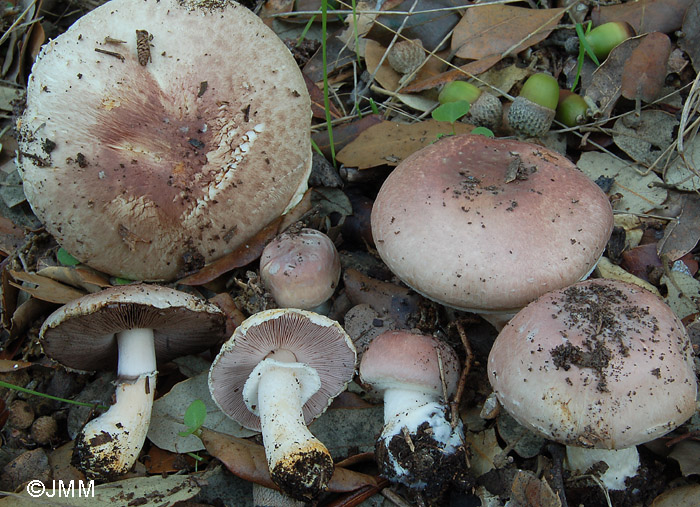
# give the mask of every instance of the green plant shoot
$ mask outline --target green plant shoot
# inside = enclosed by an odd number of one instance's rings
[[[492,130],[486,127],[480,126],[475,128],[469,133],[476,135],[482,135],[489,138],[493,138],[496,136],[495,135]]]
[[[80,264],[80,261],[75,258],[62,247],[60,247],[56,253],[56,257],[59,263],[64,266],[74,266]]]
[[[592,25],[590,21],[586,23],[586,28],[584,33],[584,26],[580,23],[576,23],[575,28],[579,41],[579,52],[577,60],[577,71],[571,90],[574,91],[578,84],[585,56],[587,53],[594,63],[599,66],[600,63],[586,38],[586,34],[590,32]]]
[[[439,106],[432,111],[432,118],[437,121],[444,121],[449,122],[452,126],[452,135],[456,134],[455,125],[456,121],[457,121],[468,113],[470,108],[470,103],[467,101],[456,101],[446,103]]]
[[[186,431],[179,432],[179,436],[184,437],[199,431],[206,418],[206,406],[202,400],[196,398],[188,407],[184,416],[184,423],[187,428]]]
[[[4,381],[0,381],[0,387],[10,389],[32,395],[79,406],[91,407],[95,409],[106,410],[110,407],[102,405],[97,405],[93,403],[81,402],[54,396],[29,389],[9,383]]]

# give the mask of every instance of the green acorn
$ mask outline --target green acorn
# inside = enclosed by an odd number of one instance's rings
[[[481,90],[472,84],[464,81],[452,81],[444,86],[438,97],[439,103],[444,104],[449,102],[464,101],[470,102],[471,106],[469,111],[468,118],[474,125],[486,127],[493,130],[500,126],[502,117],[502,105],[499,99],[490,93]]]
[[[587,111],[589,108],[583,97],[567,90],[561,90],[559,100],[556,111],[555,119],[568,127],[574,127],[585,123]]]
[[[538,137],[548,131],[554,118],[559,96],[559,87],[555,78],[548,74],[538,73],[530,76],[523,85],[519,96],[515,98],[509,110],[507,119],[509,124],[519,135],[527,137]]]
[[[630,23],[624,22],[608,22],[594,28],[584,37],[599,60],[604,60],[615,47],[636,34]]]

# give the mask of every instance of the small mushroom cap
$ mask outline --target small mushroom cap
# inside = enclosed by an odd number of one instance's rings
[[[117,368],[118,350],[116,334],[126,329],[153,328],[155,353],[158,361],[166,361],[182,356],[199,352],[225,340],[225,316],[218,307],[192,295],[162,286],[138,284],[110,288],[72,301],[52,313],[43,324],[40,334],[43,349],[48,356],[69,368],[87,371]]]
[[[260,258],[260,273],[264,284],[280,307],[290,307],[304,309],[312,309],[322,304],[332,296],[338,284],[341,271],[340,257],[332,240],[320,231],[306,228],[296,232],[285,232],[274,238],[265,248]]]
[[[251,413],[246,406],[243,395],[243,388],[251,373],[258,364],[274,351],[286,350],[294,354],[296,360],[316,370],[321,381],[321,388],[311,396],[302,408],[305,424],[309,423],[325,411],[334,397],[344,390],[354,375],[356,360],[356,351],[349,337],[338,323],[326,317],[307,311],[295,309],[271,309],[254,314],[237,327],[233,335],[224,345],[212,365],[209,376],[209,385],[212,398],[223,412],[243,426],[256,431],[261,430],[259,417]]]
[[[418,334],[402,330],[386,331],[373,339],[369,346],[362,356],[359,373],[361,382],[369,385],[381,392],[391,388],[410,389],[442,396],[443,390],[440,369],[440,360],[442,364],[442,368],[448,396],[456,392],[460,369],[459,361],[454,351],[445,343],[431,336]]]
[[[546,294],[519,312],[500,333],[493,346],[488,361],[489,379],[501,404],[521,424],[545,437],[568,445],[614,449],[625,448],[651,440],[672,430],[694,414],[697,388],[690,342],[683,325],[666,304],[653,294],[637,286],[611,280],[589,280]]]
[[[230,0],[112,0],[79,19],[71,28],[42,48],[27,85],[27,107],[18,123],[19,165],[28,202],[58,243],[82,262],[107,273],[135,280],[170,280],[238,248],[302,197],[311,167],[310,100],[302,74],[283,42],[253,12]]]
[[[466,135],[443,139],[411,155],[396,167],[381,187],[372,211],[372,230],[378,252],[391,271],[416,291],[439,303],[463,310],[482,311],[516,311],[543,293],[575,283],[590,272],[603,252],[613,227],[612,210],[606,194],[564,157],[541,146],[523,142]]]

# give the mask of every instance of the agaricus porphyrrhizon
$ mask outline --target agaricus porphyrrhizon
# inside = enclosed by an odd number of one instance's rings
[[[544,293],[575,283],[589,274],[604,251],[613,227],[612,209],[605,193],[563,156],[540,146],[515,140],[491,139],[477,135],[445,137],[404,159],[385,180],[374,203],[371,219],[373,235],[378,253],[392,272],[414,290],[443,305],[480,314],[498,327],[522,307]]]
[[[216,306],[192,295],[165,287],[141,284],[135,284],[110,288],[72,301],[51,314],[44,323],[40,332],[41,342],[46,355],[70,369],[85,371],[103,370],[117,367],[116,402],[103,414],[85,425],[76,439],[72,462],[90,478],[110,480],[129,471],[136,461],[144,443],[149,428],[151,411],[156,385],[156,363],[203,351],[225,340],[225,316]]]
[[[636,474],[640,462],[636,446],[668,433],[695,413],[697,388],[691,344],[683,324],[660,298],[638,286],[612,280],[592,279],[546,294],[522,310],[505,326],[495,341],[488,360],[488,376],[499,402],[520,424],[545,437],[567,445],[567,468],[584,474],[597,462],[604,461],[608,468],[601,478],[607,489],[625,489],[625,480]]]
[[[296,308],[314,311],[320,313],[326,313],[322,307],[333,294],[338,284],[341,272],[340,257],[333,242],[326,234],[314,229],[304,228],[298,231],[289,231],[276,236],[264,249],[260,258],[260,274],[265,287],[269,290],[279,307]]]
[[[402,330],[386,331],[374,338],[362,356],[359,370],[360,382],[383,394],[384,408],[384,426],[376,445],[376,456],[381,473],[391,481],[398,482],[415,489],[428,490],[434,494],[466,465],[463,443],[463,431],[461,422],[452,427],[447,397],[454,395],[459,378],[460,366],[455,353],[447,344],[433,337]]]
[[[18,122],[18,164],[28,202],[46,228],[66,250],[82,262],[110,274],[134,280],[172,280],[246,244],[260,230],[301,199],[311,169],[310,100],[302,74],[285,44],[253,12],[234,2],[225,0],[112,0],[81,17],[73,26],[42,48],[28,82],[26,107]]]
[[[316,313],[297,309],[271,309],[254,314],[237,327],[232,337],[224,345],[212,365],[209,376],[209,386],[213,399],[222,411],[244,427],[261,432],[271,478],[285,494],[297,499],[306,500],[314,499],[326,490],[334,470],[332,457],[326,447],[308,430],[307,425],[326,410],[333,398],[343,391],[354,375],[356,356],[355,349],[349,337],[337,322]]]

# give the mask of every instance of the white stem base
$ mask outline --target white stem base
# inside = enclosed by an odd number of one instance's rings
[[[272,480],[286,493],[295,498],[304,499],[313,498],[326,489],[333,472],[333,461],[327,449],[307,428],[304,419],[302,408],[307,399],[320,388],[320,380],[315,370],[301,363],[279,361],[272,359],[266,359],[259,364],[251,374],[244,388],[244,398],[250,409],[253,405],[259,414],[264,447]]]
[[[625,490],[625,479],[635,476],[640,465],[639,455],[636,446],[617,450],[597,449],[566,446],[566,460],[565,465],[568,470],[582,474],[598,462],[602,461],[608,465],[608,470],[599,477],[608,490]]]
[[[384,422],[387,424],[395,420],[407,415],[414,410],[429,403],[436,402],[437,398],[434,394],[400,388],[389,388],[385,390],[383,397],[384,409]]]
[[[135,463],[142,448],[148,431],[156,383],[156,376],[154,372],[149,375],[144,375],[134,381],[123,381],[118,384],[116,390],[116,401],[108,411],[85,425],[76,440],[74,455],[75,464],[90,478],[110,479],[128,472]]]

